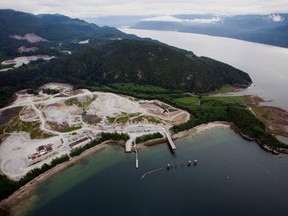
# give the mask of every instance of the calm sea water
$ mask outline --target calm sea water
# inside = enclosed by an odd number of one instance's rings
[[[268,105],[280,107],[288,111],[288,102],[287,98],[288,88],[288,49],[249,42],[233,39],[221,37],[216,37],[198,34],[174,32],[175,31],[161,31],[143,30],[124,28],[126,29],[119,29],[126,33],[133,34],[142,37],[148,37],[170,45],[192,51],[199,56],[206,56],[227,63],[248,73],[251,77],[255,85],[237,94],[240,95],[244,95],[249,94],[258,95],[266,100],[274,100],[266,105]]]
[[[111,147],[71,167],[42,184],[38,189],[37,195],[21,215],[43,216],[50,215],[136,215],[150,216],[157,215],[173,216],[178,215],[184,216],[198,215],[213,216],[218,215],[225,216],[238,215],[244,216],[267,215],[288,216],[288,160],[286,156],[279,157],[263,151],[256,143],[247,141],[236,135],[232,130],[223,128],[215,128],[197,135],[176,141],[177,149],[176,154],[172,154],[166,144],[155,146],[142,151],[139,153],[140,167],[137,171],[135,167],[135,154],[126,154],[118,147]],[[141,179],[142,173],[163,167],[163,169],[148,175]],[[187,161],[198,159],[198,166],[187,167]],[[174,164],[172,169],[166,170],[167,163]]]

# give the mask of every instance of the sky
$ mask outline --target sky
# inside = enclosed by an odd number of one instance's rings
[[[52,14],[57,13],[73,17],[90,17],[114,15],[162,15],[185,14],[206,14],[208,13],[218,15],[256,14],[263,14],[288,12],[288,0],[0,0],[0,9],[10,9],[37,14],[46,13]]]

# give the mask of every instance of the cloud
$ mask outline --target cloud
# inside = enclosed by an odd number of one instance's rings
[[[275,0],[271,1],[263,0],[242,0],[240,1],[224,0],[156,0],[86,0],[8,0],[0,0],[0,9],[9,8],[21,11],[30,12],[35,14],[44,13],[59,13],[75,17],[81,17],[105,15],[156,15],[156,14],[160,15],[167,14],[171,15],[176,14],[203,14],[208,13],[224,15],[247,14],[255,13],[262,14],[279,13],[288,11],[288,0]]]
[[[164,15],[166,16],[157,16],[155,17],[142,19],[141,21],[149,21],[172,22],[181,22],[198,23],[216,23],[222,20],[221,19],[220,17],[215,17],[208,19],[182,19],[176,18],[172,16],[168,15]]]
[[[167,15],[165,16],[159,16],[151,18],[147,18],[140,20],[143,21],[158,21],[173,22],[182,22],[183,20],[176,18],[172,16]]]
[[[278,14],[277,15],[275,14],[270,14],[268,18],[275,22],[280,22],[284,21],[284,18],[282,17]]]
[[[218,17],[214,17],[210,19],[186,19],[182,20],[185,22],[200,23],[205,23],[207,24],[212,23],[216,23],[221,21],[221,19],[218,15]]]

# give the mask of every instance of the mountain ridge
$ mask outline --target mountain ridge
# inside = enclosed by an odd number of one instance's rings
[[[46,47],[38,52],[56,53],[56,58],[46,62],[35,62],[10,71],[4,71],[0,73],[0,92],[4,95],[2,98],[1,107],[11,100],[11,95],[17,91],[25,88],[34,89],[48,82],[62,82],[84,87],[96,85],[109,85],[115,83],[131,83],[160,86],[169,89],[177,89],[186,91],[199,93],[211,91],[218,89],[227,84],[245,87],[249,86],[253,82],[248,74],[241,71],[226,64],[207,58],[197,56],[190,52],[166,45],[150,39],[143,39],[132,35],[128,35],[114,28],[97,26],[78,19],[72,19],[68,17],[60,15],[33,15],[20,12],[11,11],[5,12],[15,17],[4,17],[0,9],[0,20],[10,19],[14,22],[20,17],[26,17],[26,20],[34,20],[33,24],[30,22],[25,25],[25,19],[22,19],[23,24],[18,32],[16,31],[19,24],[14,24],[2,40],[3,45],[8,39],[12,44],[9,48],[15,51],[21,45],[30,44],[26,41],[18,41],[10,37],[10,32],[18,34],[24,29],[26,33],[40,25],[42,29],[48,28],[50,34],[38,34],[42,37],[51,41],[37,43],[37,47],[40,46]],[[62,41],[56,36],[60,33],[55,30],[54,26],[61,30],[63,25],[68,25],[69,30],[78,32],[80,35],[71,41],[70,35]],[[69,54],[60,54],[65,46],[66,50],[74,50]],[[73,41],[77,39],[78,41],[81,39],[88,42],[83,44]],[[87,25],[89,31],[93,28],[93,33],[87,33]],[[0,47],[0,54],[5,51],[3,47]],[[61,33],[65,35],[65,29]],[[2,28],[8,24],[4,23]],[[15,55],[22,56],[19,53]]]
[[[115,28],[109,27],[100,27],[95,24],[88,23],[80,19],[75,19],[59,14],[54,15],[52,14],[43,14],[37,15],[6,9],[0,9],[0,48],[0,61],[21,56],[17,50],[20,47],[31,47],[31,43],[24,40],[19,41],[10,36],[16,35],[18,38],[23,37],[27,34],[33,34],[48,41],[45,42],[38,42],[37,45],[38,49],[32,54],[44,54],[60,56],[63,55],[63,51],[73,51],[84,48],[89,45],[82,44],[78,44],[80,41],[90,39],[90,43],[95,44],[100,43],[104,43],[110,40],[118,38],[135,38],[120,31]]]

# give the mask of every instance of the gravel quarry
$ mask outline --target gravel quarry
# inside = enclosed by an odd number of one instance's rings
[[[180,110],[162,102],[158,101],[137,100],[131,97],[122,96],[111,93],[97,92],[92,92],[86,89],[81,89],[74,92],[72,86],[66,84],[54,83],[50,83],[41,87],[41,89],[54,89],[59,93],[51,94],[46,94],[40,91],[39,95],[35,95],[27,94],[24,89],[16,94],[17,98],[14,103],[0,110],[0,114],[16,108],[19,109],[19,113],[13,117],[9,124],[0,125],[4,128],[0,148],[0,164],[1,172],[12,179],[19,179],[25,175],[28,171],[37,167],[41,167],[45,163],[50,163],[51,160],[64,154],[69,154],[72,148],[85,145],[91,140],[95,139],[100,132],[107,132],[128,133],[130,137],[126,144],[126,150],[131,148],[136,137],[145,134],[153,133],[156,131],[164,131],[174,125],[188,121],[190,115],[186,111]],[[39,149],[47,145],[51,145],[52,151],[42,153]],[[31,160],[32,155],[38,155],[36,160]],[[141,129],[145,127],[145,131]]]

